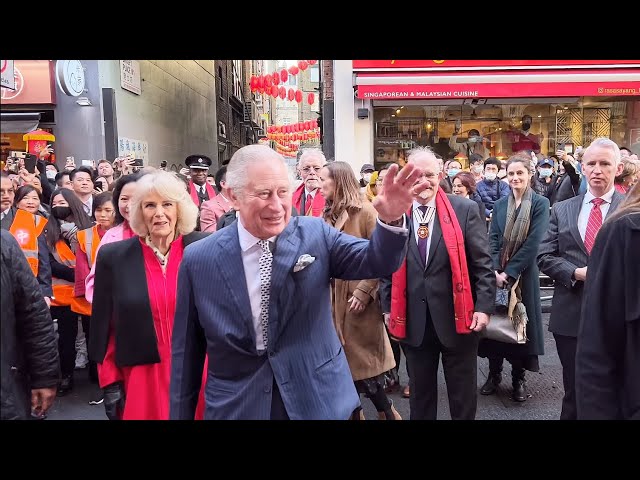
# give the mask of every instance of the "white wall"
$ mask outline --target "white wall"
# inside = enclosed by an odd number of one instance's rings
[[[335,160],[348,162],[354,170],[358,179],[361,166],[366,163],[373,163],[374,159],[373,138],[373,111],[369,100],[365,101],[363,107],[362,100],[356,99],[354,95],[352,60],[334,60],[334,110]],[[369,119],[357,119],[357,108],[369,108]]]
[[[169,166],[183,164],[186,157],[192,154],[204,154],[212,159],[215,167],[218,158],[215,79],[213,60],[140,60],[141,96],[120,88],[120,60],[101,60],[100,65],[100,84],[102,88],[113,88],[116,93],[116,108],[118,137],[125,137],[148,142],[150,164],[156,166],[163,160],[167,160]]]

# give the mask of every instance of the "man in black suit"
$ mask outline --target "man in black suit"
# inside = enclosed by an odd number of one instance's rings
[[[415,420],[435,420],[437,416],[437,372],[441,356],[448,391],[451,419],[475,419],[477,403],[477,354],[479,338],[477,333],[487,325],[495,303],[496,282],[489,253],[485,222],[480,217],[477,204],[468,199],[453,195],[447,195],[460,225],[464,241],[470,284],[475,307],[469,334],[458,334],[455,327],[452,270],[436,207],[436,198],[440,182],[443,177],[443,164],[428,147],[414,149],[407,161],[421,168],[430,186],[422,195],[414,199],[411,216],[409,249],[406,259],[407,334],[403,342],[410,372],[410,419]],[[391,309],[391,278],[381,279],[380,294],[383,311],[388,313]],[[424,254],[420,253],[420,238],[427,239]]]
[[[580,320],[583,290],[589,256],[596,235],[604,219],[614,211],[624,197],[614,189],[614,178],[621,170],[620,151],[617,145],[607,138],[595,139],[585,151],[583,157],[583,171],[588,181],[588,189],[586,193],[554,204],[551,211],[549,228],[539,248],[538,264],[541,271],[555,281],[549,330],[553,333],[563,370],[563,378],[564,394],[560,419],[573,420],[577,419],[575,384],[575,363],[578,329]]]

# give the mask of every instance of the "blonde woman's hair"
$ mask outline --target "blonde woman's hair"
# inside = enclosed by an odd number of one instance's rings
[[[129,224],[134,233],[145,238],[149,233],[142,214],[142,201],[151,193],[156,193],[164,199],[175,202],[177,207],[176,233],[183,235],[193,232],[196,226],[198,213],[198,208],[192,200],[183,181],[179,179],[174,172],[167,172],[160,170],[156,170],[143,176],[136,182],[136,192],[131,200]]]

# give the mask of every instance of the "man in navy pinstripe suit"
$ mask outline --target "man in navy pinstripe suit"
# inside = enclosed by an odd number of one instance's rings
[[[329,282],[331,278],[360,279],[384,277],[398,269],[406,253],[407,236],[404,215],[412,203],[412,195],[426,189],[420,170],[409,164],[400,171],[393,165],[384,180],[384,192],[374,203],[379,215],[379,224],[370,241],[349,236],[329,227],[321,219],[310,217],[291,217],[292,190],[286,166],[281,156],[266,146],[250,145],[237,150],[228,166],[227,181],[233,206],[239,213],[238,222],[186,248],[178,280],[178,301],[173,332],[170,419],[193,419],[200,390],[205,354],[209,357],[205,392],[205,419],[349,419],[360,405],[347,361],[332,321]]]

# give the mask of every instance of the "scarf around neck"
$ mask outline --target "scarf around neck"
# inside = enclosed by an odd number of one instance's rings
[[[470,326],[473,320],[474,306],[469,277],[463,234],[454,210],[446,194],[442,189],[438,189],[436,196],[436,211],[452,269],[452,285],[455,325],[457,334],[466,334],[471,333]],[[391,306],[389,325],[389,333],[398,340],[406,338],[407,307],[406,303],[407,271],[405,258],[399,270],[394,273],[392,277]],[[410,210],[407,216],[411,216]]]

